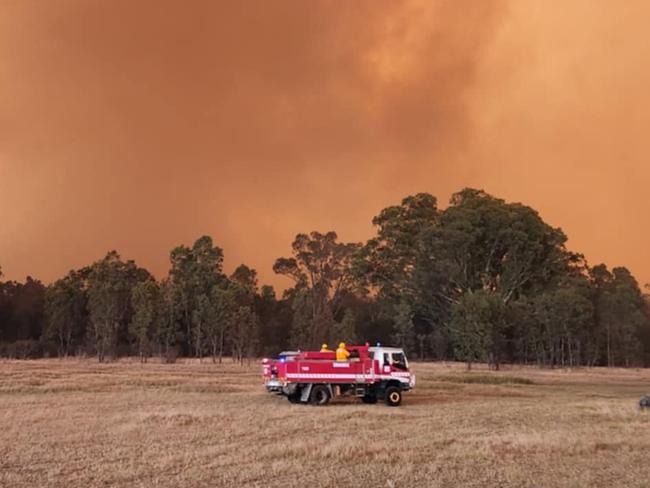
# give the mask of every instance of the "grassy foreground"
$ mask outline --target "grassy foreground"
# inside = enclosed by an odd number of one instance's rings
[[[650,413],[638,411],[638,398],[650,390],[650,370],[595,369],[542,371],[532,368],[511,368],[495,374],[481,367],[468,375],[461,364],[415,364],[417,390],[406,394],[400,408],[361,404],[351,399],[320,407],[290,405],[285,398],[267,394],[262,387],[258,365],[247,367],[190,362],[168,365],[124,361],[101,365],[91,360],[0,361],[0,486],[342,486],[584,487],[647,487],[650,483]]]

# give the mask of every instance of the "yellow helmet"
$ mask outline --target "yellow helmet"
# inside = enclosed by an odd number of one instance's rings
[[[323,343],[321,347],[323,349],[327,349],[328,345],[325,343]]]
[[[339,348],[345,348],[346,346],[347,345],[343,342],[342,341],[339,345]]]

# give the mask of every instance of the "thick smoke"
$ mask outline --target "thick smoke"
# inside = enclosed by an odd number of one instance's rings
[[[269,269],[274,258],[285,254],[295,233],[314,229],[336,229],[344,240],[364,240],[371,232],[370,219],[380,208],[418,190],[444,197],[469,184],[540,208],[551,223],[562,226],[586,255],[642,269],[637,247],[619,251],[619,240],[636,247],[636,228],[628,225],[639,216],[630,200],[634,186],[646,173],[630,176],[639,169],[639,105],[627,105],[646,80],[635,78],[644,54],[632,49],[643,44],[642,12],[610,15],[616,6],[575,3],[561,8],[549,3],[444,1],[305,2],[14,2],[0,21],[0,263],[9,277],[20,278],[29,272],[48,280],[116,248],[161,275],[167,270],[167,250],[207,232],[225,248],[228,267],[243,261],[259,269],[262,280],[284,285]],[[629,108],[637,119],[627,119],[615,110]],[[590,208],[607,220],[596,226]],[[616,177],[624,166],[627,180]]]

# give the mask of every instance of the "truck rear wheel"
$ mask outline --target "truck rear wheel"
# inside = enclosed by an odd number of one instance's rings
[[[402,394],[399,388],[394,386],[389,386],[385,392],[385,404],[388,406],[395,407],[400,405],[402,398]]]
[[[310,401],[312,405],[322,406],[327,404],[330,400],[330,396],[329,389],[324,385],[315,385],[312,389],[310,397]]]
[[[376,404],[377,402],[377,397],[373,394],[367,394],[362,397],[362,402],[366,404]]]

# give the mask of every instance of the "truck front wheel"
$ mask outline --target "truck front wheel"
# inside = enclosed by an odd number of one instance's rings
[[[399,388],[394,386],[389,386],[385,391],[385,404],[388,406],[395,407],[400,405],[402,398],[402,394]]]
[[[319,406],[325,405],[330,401],[330,396],[329,389],[324,385],[315,385],[312,389],[310,397],[311,404]]]

